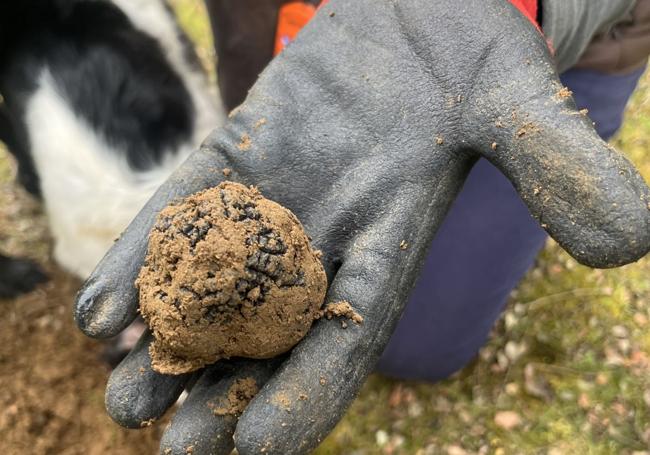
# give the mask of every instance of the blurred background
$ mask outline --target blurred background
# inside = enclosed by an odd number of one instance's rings
[[[474,362],[452,378],[436,385],[395,381],[373,375],[341,423],[316,452],[320,454],[551,454],[650,454],[650,257],[620,269],[604,271],[586,269],[550,241],[533,269],[511,297],[507,310],[494,328],[491,338]],[[82,336],[72,321],[72,302],[79,282],[52,264],[46,223],[40,206],[15,183],[16,165],[0,143],[0,252],[33,258],[44,264],[52,279],[32,293],[13,300],[0,300],[0,454],[154,454],[167,417],[139,431],[120,429],[104,412],[103,397],[108,368],[100,361],[101,344]],[[645,75],[629,107],[624,127],[612,143],[639,167],[646,181],[650,181],[650,74]],[[214,55],[209,27],[202,0],[170,0],[182,24],[196,44],[199,56],[214,81]]]

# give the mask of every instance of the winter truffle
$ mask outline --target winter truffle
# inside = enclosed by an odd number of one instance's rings
[[[327,287],[327,279],[317,253],[311,246],[301,224],[291,212],[278,204],[263,197],[256,189],[225,181],[218,186],[193,195],[162,210],[150,234],[147,257],[136,283],[139,289],[141,313],[153,332],[155,339],[150,348],[154,371],[167,374],[180,374],[198,369],[219,359],[232,357],[269,358],[287,351],[304,337],[319,312]]]

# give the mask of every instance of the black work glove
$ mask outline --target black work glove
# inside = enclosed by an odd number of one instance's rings
[[[163,453],[183,453],[191,445],[195,453],[228,453],[234,441],[240,453],[305,453],[319,444],[338,421],[373,368],[400,316],[428,245],[474,162],[481,156],[491,161],[510,179],[542,226],[581,263],[598,267],[614,267],[640,258],[650,249],[650,198],[647,186],[632,165],[600,139],[559,83],[544,37],[505,0],[332,0],[261,76],[244,103],[158,191],[95,270],[78,297],[75,320],[89,337],[110,337],[124,329],[137,314],[138,296],[133,284],[146,252],[148,233],[159,210],[172,200],[224,181],[223,169],[232,169],[229,179],[259,187],[263,195],[288,207],[299,217],[322,255],[330,284],[327,301],[349,300],[365,322],[343,329],[337,320],[320,320],[286,358],[268,361],[220,362],[205,371],[165,432],[161,446]],[[148,334],[110,377],[106,400],[109,413],[120,424],[133,428],[159,416],[173,403],[191,376],[164,376],[151,371],[147,347],[151,339]],[[222,402],[234,379],[253,376],[261,390],[239,418],[214,414],[214,403]]]

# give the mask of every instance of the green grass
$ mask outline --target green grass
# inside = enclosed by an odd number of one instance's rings
[[[215,70],[216,55],[214,49],[211,29],[204,2],[196,0],[169,0],[170,5],[176,14],[181,25],[195,44],[197,54],[203,66],[208,72],[213,83],[216,81]]]

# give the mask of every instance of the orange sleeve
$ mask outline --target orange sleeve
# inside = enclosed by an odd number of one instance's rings
[[[274,55],[279,54],[289,42],[293,41],[301,29],[306,25],[316,12],[316,8],[312,5],[301,1],[295,1],[284,4],[280,9],[278,13],[278,21],[274,49]]]

